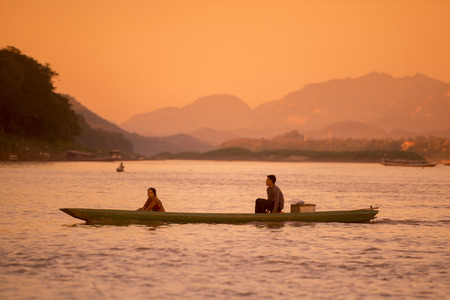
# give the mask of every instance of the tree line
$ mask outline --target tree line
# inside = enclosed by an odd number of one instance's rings
[[[48,64],[42,65],[34,59],[23,54],[16,48],[9,46],[0,50],[0,134],[4,134],[37,139],[50,142],[57,141],[70,141],[81,132],[76,114],[72,111],[67,99],[54,91],[53,79],[58,75]]]
[[[64,159],[66,149],[75,149],[90,152],[102,152],[112,150],[121,150],[123,154],[134,155],[132,144],[120,133],[108,132],[101,129],[91,128],[82,116],[77,114],[72,108],[67,96],[56,93],[53,83],[54,78],[58,75],[48,64],[44,65],[32,58],[22,54],[20,50],[14,47],[9,46],[0,50],[0,159],[8,159],[8,154],[19,154],[20,159],[27,160],[40,159],[42,152],[51,152],[51,159],[58,160]]]
[[[307,139],[301,134],[294,130],[285,134],[269,139],[260,139],[240,138],[227,141],[221,145],[221,149],[232,148],[241,148],[256,152],[262,151],[283,149],[288,150],[314,151],[329,152],[344,152],[377,151],[394,152],[398,151],[409,152],[414,152],[423,157],[435,160],[446,160],[450,159],[450,142],[449,138],[428,136],[430,137],[419,136],[409,139],[354,139],[350,138],[346,139],[329,139],[319,140]]]

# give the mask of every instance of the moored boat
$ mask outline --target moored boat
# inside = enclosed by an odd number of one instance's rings
[[[381,163],[382,164],[385,166],[399,166],[418,167],[435,167],[437,164],[433,162],[425,161],[417,161],[403,160],[397,159],[393,160],[387,159],[383,159]]]
[[[76,208],[61,208],[60,210],[74,217],[85,221],[91,224],[139,224],[152,222],[175,223],[225,223],[236,224],[254,222],[290,222],[294,221],[301,222],[338,222],[351,223],[368,222],[374,219],[379,209],[370,207],[366,209],[333,211],[322,211],[302,213],[276,213],[272,214],[236,213],[202,213],[168,212],[140,211],[130,210],[100,209]]]

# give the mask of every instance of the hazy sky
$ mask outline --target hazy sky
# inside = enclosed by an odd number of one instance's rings
[[[13,46],[42,63],[47,63],[60,74],[55,83],[58,92],[70,94],[94,112],[111,121],[121,122],[136,114],[167,106],[181,107],[207,95],[227,93],[237,96],[253,107],[265,102],[279,99],[309,83],[321,82],[336,78],[358,77],[374,71],[387,73],[399,77],[420,73],[450,83],[450,0],[381,0],[377,1],[343,0],[295,0],[153,0],[16,0],[12,1],[0,0],[0,47]]]

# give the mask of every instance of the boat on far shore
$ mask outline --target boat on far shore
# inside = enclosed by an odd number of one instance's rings
[[[393,159],[395,160],[388,159],[384,159],[380,162],[385,166],[398,166],[417,167],[434,167],[438,164],[437,163],[426,161],[417,161],[411,160]]]

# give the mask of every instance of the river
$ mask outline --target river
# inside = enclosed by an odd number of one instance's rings
[[[439,165],[432,168],[385,167],[380,164],[181,161],[125,162],[125,173],[115,172],[119,162],[0,162],[0,299],[386,299],[447,299],[450,294],[450,167]],[[148,187],[155,187],[167,211],[188,212],[254,212],[254,199],[266,196],[265,180],[267,174],[274,174],[285,197],[285,212],[289,211],[290,204],[299,200],[316,204],[316,210],[358,209],[378,204],[380,211],[376,220],[366,224],[318,223],[247,224],[241,225],[212,224],[88,225],[61,212],[58,208],[69,207],[136,209],[144,204]]]

